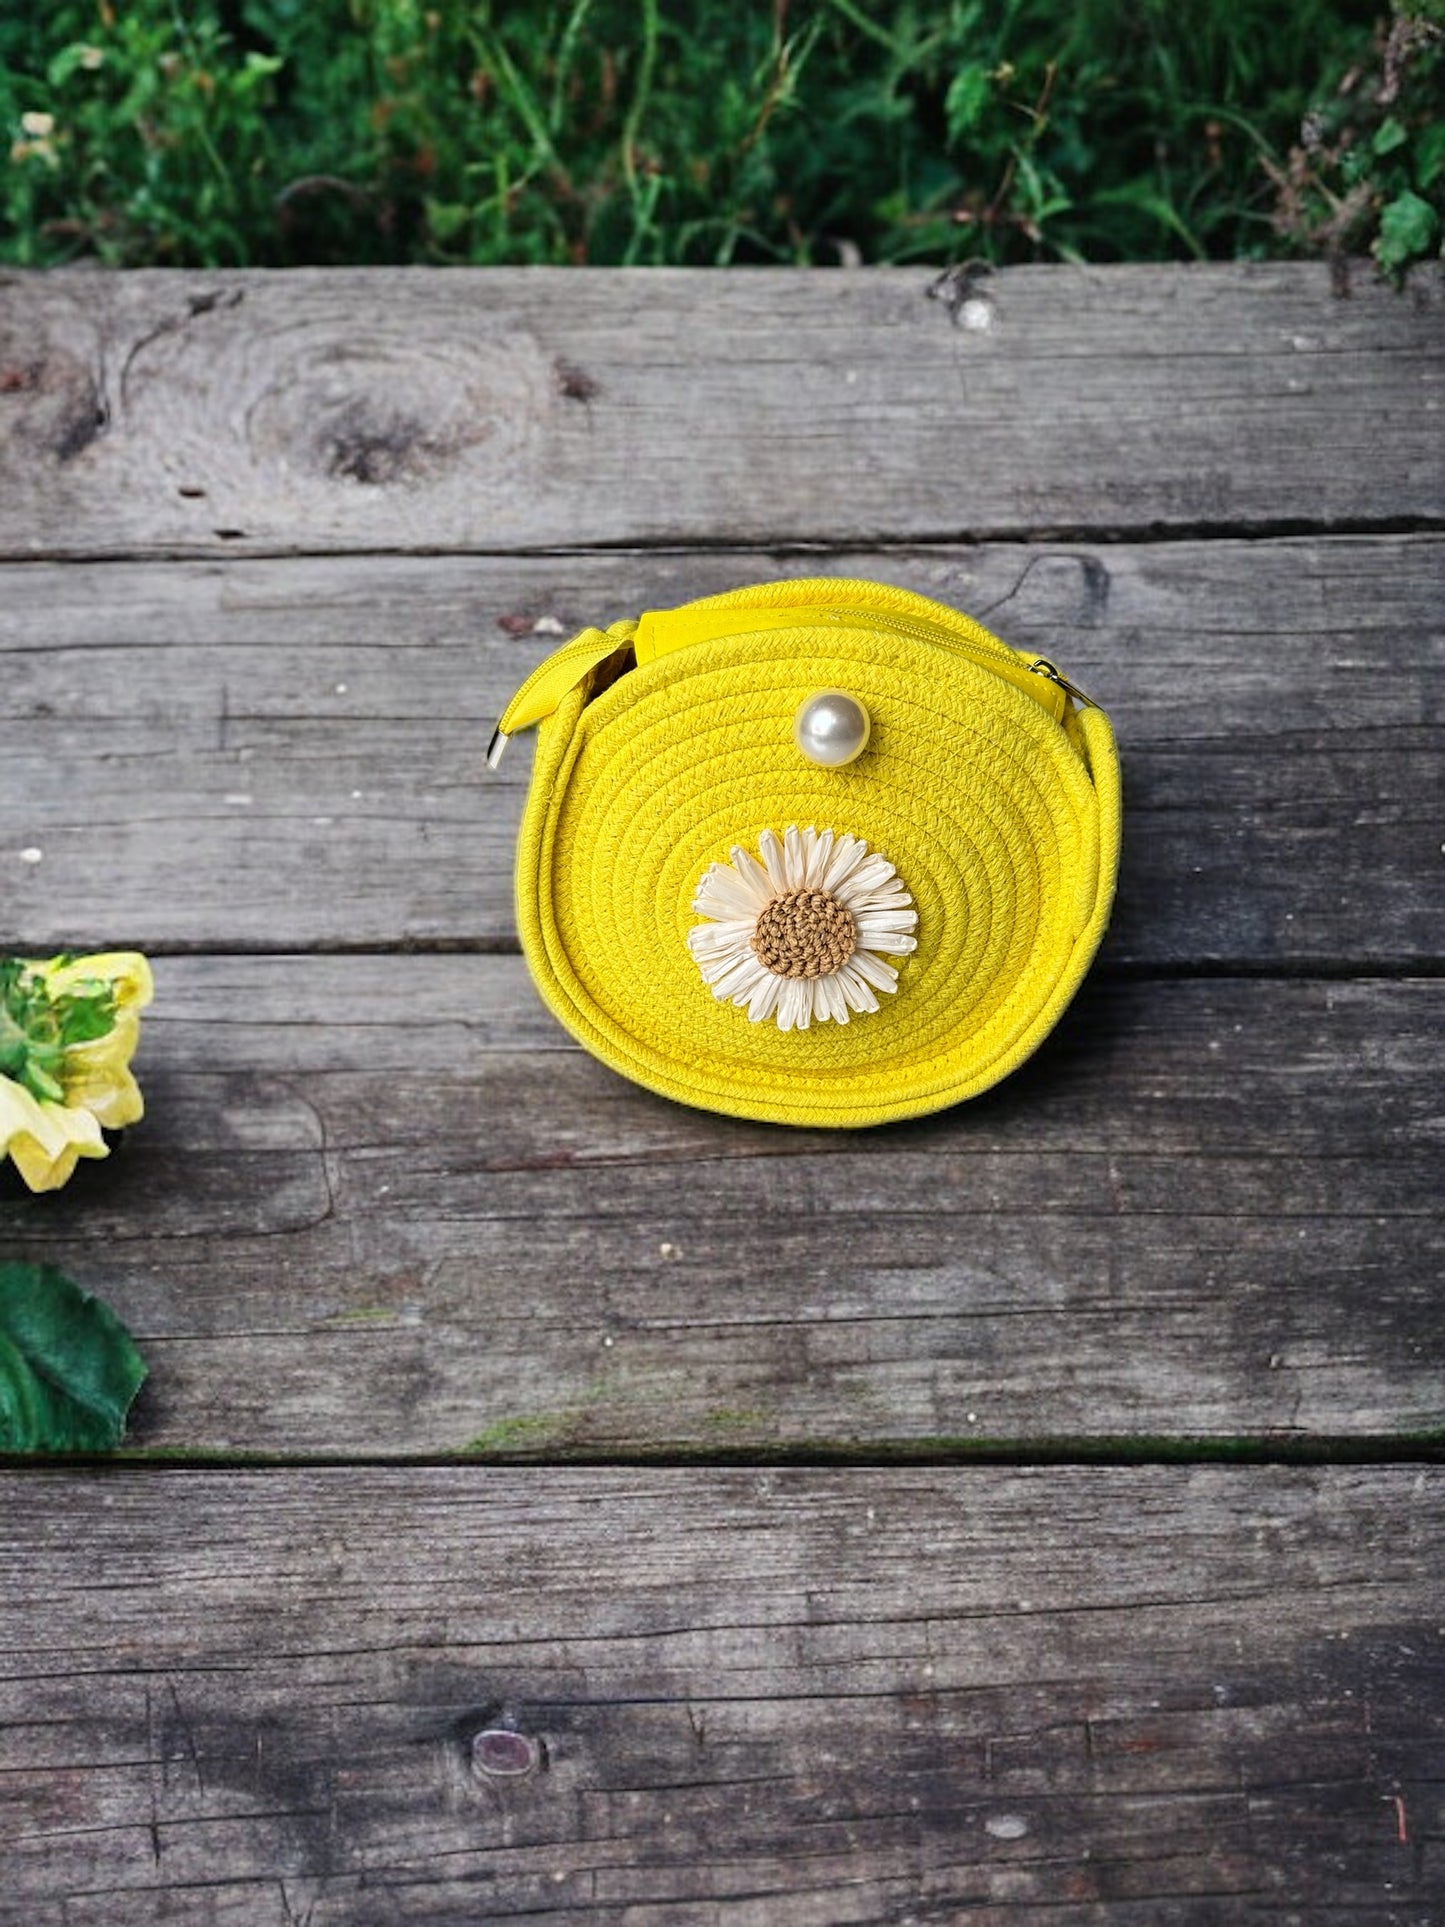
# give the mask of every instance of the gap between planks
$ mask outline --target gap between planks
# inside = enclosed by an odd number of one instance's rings
[[[1263,518],[1259,520],[1110,526],[1087,523],[1030,528],[980,526],[905,535],[884,531],[865,532],[841,545],[837,540],[785,538],[763,544],[748,539],[626,540],[547,545],[523,550],[479,544],[455,548],[378,544],[358,549],[250,544],[231,553],[184,547],[152,550],[117,547],[52,554],[0,546],[0,563],[7,567],[79,567],[130,562],[147,565],[194,564],[209,561],[421,561],[440,559],[494,562],[580,560],[593,556],[615,558],[662,558],[690,556],[834,557],[841,548],[866,549],[881,556],[1004,545],[1043,551],[1059,546],[1158,547],[1181,542],[1237,542],[1251,544],[1300,539],[1390,538],[1445,533],[1444,512],[1401,517]]]
[[[1415,1433],[1313,1435],[1305,1440],[1272,1437],[1068,1439],[1027,1441],[905,1440],[887,1449],[851,1445],[740,1449],[710,1448],[649,1452],[490,1452],[484,1457],[462,1453],[231,1453],[122,1447],[107,1454],[0,1455],[0,1473],[146,1471],[265,1473],[269,1471],[513,1469],[556,1467],[586,1471],[676,1471],[784,1468],[870,1472],[920,1468],[1020,1470],[1074,1467],[1122,1470],[1133,1467],[1339,1468],[1384,1466],[1425,1468],[1445,1464],[1445,1429]]]

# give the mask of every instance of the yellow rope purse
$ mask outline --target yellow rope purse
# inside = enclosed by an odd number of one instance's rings
[[[965,615],[912,592],[859,580],[812,579],[759,584],[577,634],[525,680],[502,716],[487,755],[494,768],[511,733],[537,724],[536,757],[517,852],[516,905],[523,953],[540,994],[568,1032],[608,1066],[673,1100],[725,1114],[803,1126],[858,1127],[929,1113],[981,1092],[1019,1065],[1050,1031],[1079,985],[1103,936],[1115,892],[1121,823],[1119,764],[1107,716],[1043,658],[1014,650]]]

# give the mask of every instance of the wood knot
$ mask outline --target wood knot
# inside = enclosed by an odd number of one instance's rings
[[[37,355],[28,343],[15,343],[6,335],[0,337],[0,409],[6,437],[30,450],[50,457],[62,467],[74,461],[102,436],[109,424],[108,412],[91,369],[80,359],[52,346]]]
[[[535,1771],[543,1762],[543,1752],[540,1742],[530,1736],[511,1727],[488,1727],[475,1734],[471,1742],[471,1761],[475,1772],[489,1779],[523,1776]]]
[[[761,912],[750,945],[766,969],[778,976],[810,979],[834,973],[851,957],[857,945],[857,926],[853,914],[836,898],[826,891],[807,887],[792,889],[772,899]]]

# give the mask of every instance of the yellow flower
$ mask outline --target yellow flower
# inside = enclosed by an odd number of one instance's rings
[[[108,985],[115,1003],[115,1020],[110,1031],[98,1039],[66,1047],[61,1078],[67,1103],[88,1109],[101,1125],[114,1129],[136,1121],[143,1115],[143,1101],[129,1065],[139,1037],[139,1011],[153,1000],[153,978],[148,961],[138,953],[101,953],[41,964],[37,970],[52,998],[99,981]]]
[[[140,1009],[153,998],[153,976],[147,959],[137,952],[109,952],[84,955],[64,954],[48,960],[31,963],[29,971],[41,979],[53,996],[80,990],[100,981],[108,985],[119,1007]]]
[[[100,1036],[64,1044],[57,1076],[63,1101],[36,1095],[10,1076],[0,1076],[0,1158],[9,1153],[27,1185],[36,1191],[60,1188],[69,1178],[79,1157],[102,1157],[109,1154],[100,1127],[118,1128],[140,1119],[144,1107],[139,1089],[129,1067],[139,1036],[139,1012],[153,996],[153,980],[147,960],[137,953],[118,952],[75,957],[61,956],[22,967],[25,984],[39,987],[50,1004],[103,991],[111,1001],[111,1026]]]
[[[0,1154],[8,1152],[28,1187],[36,1192],[60,1188],[69,1178],[79,1157],[105,1157],[108,1153],[98,1121],[89,1110],[37,1099],[8,1077],[0,1076]]]
[[[85,1109],[106,1128],[119,1128],[139,1120],[144,1111],[140,1090],[128,1066],[139,1036],[139,1018],[134,1012],[118,1013],[113,1029],[102,1038],[66,1049],[62,1078],[67,1104]]]

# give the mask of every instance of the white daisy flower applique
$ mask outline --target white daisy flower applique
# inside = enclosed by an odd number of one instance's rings
[[[696,888],[692,909],[710,920],[691,928],[687,944],[715,998],[746,1006],[752,1022],[775,1015],[780,1030],[807,1029],[813,1020],[848,1023],[850,1012],[875,1012],[880,1008],[875,991],[896,991],[896,968],[879,953],[906,954],[916,949],[917,912],[893,865],[857,837],[788,826],[781,841],[771,829],[760,833],[757,858],[739,845],[730,850],[730,862],[712,862]]]

